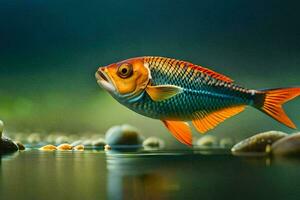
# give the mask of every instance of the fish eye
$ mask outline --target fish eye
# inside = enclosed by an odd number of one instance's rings
[[[119,77],[123,78],[127,78],[131,76],[133,74],[132,65],[127,63],[123,63],[125,64],[120,65],[117,72],[119,76]]]

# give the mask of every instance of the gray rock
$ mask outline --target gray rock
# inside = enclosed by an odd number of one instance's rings
[[[276,141],[286,136],[287,136],[287,134],[279,131],[267,131],[269,132],[265,132],[257,134],[238,143],[232,147],[231,151],[234,153],[262,153],[266,152],[266,148],[267,146],[272,144]]]
[[[143,144],[144,148],[151,148],[149,149],[156,148],[154,149],[158,148],[159,148],[159,149],[164,147],[164,145],[165,145],[163,140],[156,137],[151,137],[147,138],[146,140],[144,140]]]
[[[142,146],[143,138],[138,130],[134,127],[130,125],[125,125],[127,124],[119,126],[114,126],[109,129],[106,133],[105,138],[107,144],[113,148],[116,147],[126,147],[130,148],[133,147]]]
[[[214,147],[218,146],[218,141],[216,137],[211,135],[206,135],[204,136],[203,136],[199,139],[197,140],[196,145],[202,147]]]
[[[10,139],[8,137],[2,136],[1,140],[0,141],[0,153],[8,153],[18,151],[18,147],[17,144],[16,144]]]
[[[273,155],[288,156],[300,156],[300,133],[294,133],[296,134],[289,135],[275,142],[271,147],[271,151]]]

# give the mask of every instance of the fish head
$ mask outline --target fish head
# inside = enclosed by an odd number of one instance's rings
[[[145,90],[151,78],[150,72],[148,66],[144,64],[143,58],[134,58],[116,63],[111,64],[107,66],[99,67],[95,75],[98,83],[101,87],[107,91],[113,96],[119,99],[125,99],[129,100],[138,96]]]

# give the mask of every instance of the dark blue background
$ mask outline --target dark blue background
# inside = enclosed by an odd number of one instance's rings
[[[104,92],[100,92],[94,78],[94,73],[99,65],[106,65],[119,60],[142,55],[157,55],[177,58],[185,60],[214,69],[231,77],[243,86],[250,88],[262,88],[300,85],[299,77],[300,55],[300,15],[299,8],[300,4],[296,1],[267,1],[253,0],[249,1],[231,0],[224,1],[218,0],[203,1],[195,0],[172,0],[143,1],[139,0],[125,1],[116,0],[90,1],[69,0],[61,1],[53,0],[49,1],[33,0],[22,1],[12,0],[0,0],[0,94],[0,116],[12,124],[22,124],[26,127],[35,125],[46,126],[39,119],[54,111],[63,116],[70,111],[76,112],[75,117],[88,109],[85,107],[91,104],[91,99],[100,94],[100,98],[107,98],[108,102],[113,102]],[[64,127],[70,116],[66,116],[59,122],[52,124],[52,126]],[[24,115],[17,115],[16,111],[23,109],[24,98],[28,108]],[[34,123],[29,123],[23,118],[31,118],[33,114],[41,117]],[[23,98],[19,107],[14,105],[17,98]],[[114,112],[114,106],[111,106],[111,112]],[[74,120],[71,124],[79,122]],[[30,101],[31,107],[27,105]]]

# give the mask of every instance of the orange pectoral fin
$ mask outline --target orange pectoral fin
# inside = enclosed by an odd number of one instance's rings
[[[194,120],[192,122],[196,129],[201,133],[205,133],[210,130],[214,128],[228,118],[229,118],[241,112],[245,109],[246,106],[244,105],[240,105],[238,106],[226,108],[209,113],[208,114],[196,113],[195,114]]]
[[[182,143],[188,145],[188,146],[192,146],[192,134],[188,123],[187,122],[179,121],[172,121],[162,120],[162,121],[168,130],[172,133],[174,137]]]
[[[182,88],[179,87],[174,85],[166,85],[152,86],[148,85],[146,89],[146,91],[150,97],[153,101],[162,101],[170,98],[182,92]]]

